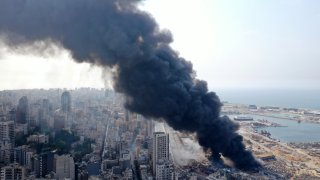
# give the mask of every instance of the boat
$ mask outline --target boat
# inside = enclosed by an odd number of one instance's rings
[[[235,116],[234,119],[236,121],[253,121],[253,118],[249,116]]]

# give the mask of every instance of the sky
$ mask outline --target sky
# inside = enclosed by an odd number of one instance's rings
[[[193,63],[199,79],[207,80],[210,90],[225,88],[307,88],[311,89],[320,88],[320,32],[320,1],[314,0],[267,0],[263,1],[249,0],[145,0],[139,7],[149,12],[156,20],[162,29],[168,29],[172,32],[174,39],[172,46],[180,55]],[[102,88],[106,85],[101,78],[102,69],[86,64],[77,64],[72,61],[67,51],[59,49],[54,56],[37,57],[31,53],[23,54],[15,54],[0,43],[0,90],[7,89],[34,88],[64,88],[91,87]]]

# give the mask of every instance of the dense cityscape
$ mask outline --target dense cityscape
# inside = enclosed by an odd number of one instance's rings
[[[264,166],[260,170],[252,172],[243,172],[233,168],[231,163],[226,159],[224,165],[210,161],[209,153],[204,151],[199,145],[194,134],[187,134],[175,131],[162,121],[144,117],[126,110],[123,105],[124,97],[110,90],[82,88],[68,91],[62,89],[40,90],[17,90],[0,92],[0,151],[1,179],[128,179],[192,179],[288,179],[292,178],[311,179],[316,179],[320,177],[320,148],[319,143],[282,143],[272,137],[268,131],[260,130],[256,127],[275,127],[281,125],[264,119],[254,120],[247,116],[238,116],[242,114],[257,114],[267,116],[271,114],[296,114],[295,121],[308,120],[319,122],[319,115],[315,112],[296,109],[282,109],[275,107],[264,107],[237,105],[225,102],[222,113],[232,117],[241,124],[240,132],[244,137],[246,144]]]
[[[283,0],[279,1],[224,0],[206,1],[191,1],[165,0],[159,1],[125,0],[0,0],[0,180],[241,180],[320,180],[320,112],[319,33],[320,1]]]

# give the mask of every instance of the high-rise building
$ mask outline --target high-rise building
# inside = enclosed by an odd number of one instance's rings
[[[23,146],[15,147],[14,150],[14,156],[15,160],[14,158],[15,163],[17,163],[23,166],[27,165],[26,164],[27,158],[26,154],[29,150],[28,146],[26,145],[21,145]]]
[[[34,153],[32,150],[28,150],[25,155],[25,167],[30,170],[31,170],[32,166],[32,161]]]
[[[3,164],[8,164],[12,162],[13,162],[13,144],[8,140],[3,140],[1,141],[0,142],[0,163]]]
[[[29,148],[25,145],[23,145],[21,146],[15,147],[14,150],[14,162],[19,164],[23,166],[25,165],[25,157],[26,149]]]
[[[140,174],[142,179],[148,179],[148,166],[146,165],[141,165],[139,166]]]
[[[45,177],[45,176],[53,171],[53,167],[54,153],[50,151],[49,152],[45,152],[40,155],[40,177]]]
[[[174,168],[172,162],[171,162],[168,160],[159,160],[156,165],[156,180],[173,180],[174,178]]]
[[[153,174],[156,180],[173,180],[174,178],[174,168],[173,164],[170,159],[169,140],[169,134],[165,133],[164,123],[155,123],[152,129],[154,130],[152,141],[152,166]]]
[[[75,166],[73,158],[69,155],[64,155],[58,156],[60,155],[55,155],[54,158],[54,166],[55,178],[58,179],[63,179],[67,178],[71,179],[75,179]]]
[[[17,119],[16,115],[17,117],[16,113],[16,109],[14,108],[13,108],[9,111],[8,116],[8,120],[15,122],[16,122],[16,117]]]
[[[13,153],[15,134],[14,121],[1,121],[0,124],[0,161],[1,163],[8,164],[12,162],[13,160]]]
[[[30,103],[29,120],[29,126],[34,126],[32,127],[39,126],[40,122],[41,110],[41,104],[39,103],[32,103],[31,105]]]
[[[29,117],[29,107],[28,100],[26,96],[22,96],[24,97],[20,98],[19,103],[17,109],[16,116],[17,114],[16,122],[21,124],[25,124],[28,123]]]
[[[40,126],[41,132],[45,132],[48,131],[49,126],[50,112],[50,103],[48,99],[43,99],[42,102],[40,111],[39,116],[40,114],[40,120],[39,124]]]
[[[43,152],[39,155],[37,155],[33,156],[32,163],[32,170],[36,172],[36,176],[39,178],[43,178],[47,176],[46,175],[50,174],[53,170],[54,152],[50,151],[48,151],[42,150],[45,152]]]
[[[60,130],[64,128],[65,128],[66,124],[67,116],[64,114],[60,114],[59,112],[56,112],[55,116],[54,114],[54,129],[56,130]]]
[[[15,136],[13,135],[15,135],[14,122],[12,121],[1,121],[0,124],[0,141],[4,140],[8,140],[8,141],[13,143],[14,141]]]
[[[122,171],[126,170],[127,168],[131,168],[130,165],[131,165],[130,162],[131,160],[129,152],[130,153],[128,150],[127,152],[121,153],[119,160],[119,165]]]
[[[129,110],[126,109],[125,112],[125,120],[128,121],[130,120],[130,114]]]
[[[153,133],[154,129],[154,124],[152,119],[145,119],[147,126],[147,132],[146,133],[148,137],[152,138]]]
[[[153,165],[152,167],[154,176],[155,174],[156,176],[156,167],[158,162],[163,161],[169,161],[169,135],[164,132],[154,132],[153,136],[153,140],[152,145],[153,145],[152,152],[153,150],[152,157],[152,161]]]
[[[5,113],[5,109],[4,105],[0,104],[0,116],[3,116]]]
[[[61,110],[64,112],[71,112],[71,96],[70,92],[66,91],[62,93],[61,100]]]
[[[10,164],[12,165],[5,166],[1,168],[1,180],[24,180],[25,178],[25,168],[22,166],[15,164]]]
[[[42,102],[42,107],[44,115],[48,115],[50,110],[50,103],[48,99],[43,99]]]

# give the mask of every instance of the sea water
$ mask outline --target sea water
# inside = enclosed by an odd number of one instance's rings
[[[302,88],[298,89],[216,89],[214,90],[222,101],[226,101],[231,103],[248,104],[246,105],[253,104],[260,106],[274,106],[292,108],[304,108],[311,109],[320,110],[320,89],[307,89]]]
[[[283,126],[284,127],[269,127],[257,128],[258,131],[262,130],[266,130],[271,133],[271,137],[279,140],[282,142],[320,142],[320,124],[311,123],[307,122],[301,122],[299,123],[298,121],[279,118],[261,116],[257,115],[247,115],[253,117],[255,121],[256,120],[262,119],[277,123]]]

